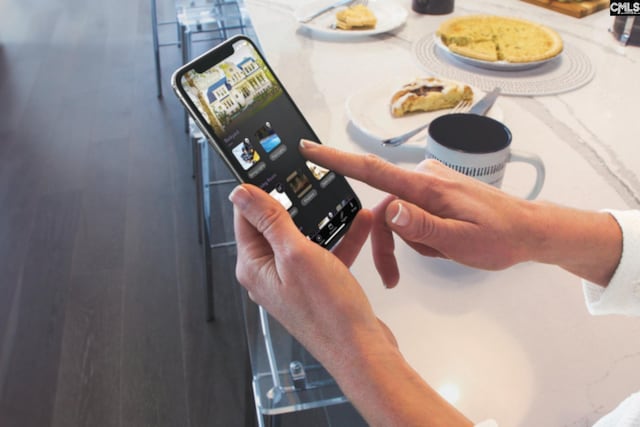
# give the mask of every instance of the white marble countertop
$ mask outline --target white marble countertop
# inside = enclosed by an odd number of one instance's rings
[[[438,389],[453,391],[455,405],[475,421],[494,417],[501,426],[588,426],[631,393],[640,390],[640,320],[617,317],[592,317],[586,312],[579,279],[557,268],[545,265],[527,264],[492,273],[470,269],[445,260],[423,259],[398,242],[397,254],[401,262],[401,283],[395,290],[386,290],[375,273],[367,246],[353,268],[379,315],[393,330],[407,359],[428,382]],[[555,96],[504,96],[497,103],[514,136],[513,147],[537,153],[545,161],[547,177],[539,198],[584,209],[640,208],[640,83],[640,47],[621,47],[608,31],[613,19],[606,10],[580,20],[515,0],[457,0],[453,15],[487,13],[528,18],[556,28],[564,39],[589,56],[596,76],[584,87]],[[292,13],[307,0],[244,0],[267,59],[324,143],[357,153],[373,152],[410,169],[424,157],[423,146],[416,144],[393,150],[381,148],[350,124],[344,103],[357,90],[390,81],[407,80],[430,74],[415,60],[411,45],[422,36],[433,33],[441,21],[451,16],[421,16],[410,11],[410,0],[389,0],[409,10],[407,24],[392,33],[348,41],[325,40],[300,27]],[[532,178],[525,167],[509,166],[503,189],[520,195]],[[364,205],[372,207],[382,195],[362,183],[351,181]]]

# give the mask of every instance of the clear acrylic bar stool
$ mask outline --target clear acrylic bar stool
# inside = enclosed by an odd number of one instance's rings
[[[160,21],[158,17],[158,5],[157,0],[150,0],[151,16],[155,69],[157,88],[157,94],[159,98],[163,96],[162,87],[160,48],[167,46],[178,46],[181,50],[183,64],[193,57],[192,48],[194,43],[207,42],[220,42],[227,38],[231,31],[245,33],[248,19],[241,5],[241,0],[176,0],[174,4],[175,19],[168,21]],[[164,42],[160,41],[159,29],[167,25],[175,25],[177,35],[175,40]],[[202,37],[192,37],[201,33]]]

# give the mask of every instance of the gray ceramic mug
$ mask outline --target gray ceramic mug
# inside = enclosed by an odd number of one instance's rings
[[[536,198],[542,188],[545,178],[545,171],[544,164],[541,158],[535,154],[512,149],[511,145],[512,137],[510,130],[502,123],[489,117],[465,113],[459,114],[449,114],[438,117],[431,122],[427,139],[426,158],[432,158],[459,172],[500,188],[502,183],[506,166],[508,162],[524,162],[533,166],[536,171],[535,183],[526,198],[530,200]]]
[[[454,8],[454,0],[412,0],[412,10],[418,13],[425,14],[435,15],[446,14],[452,13]]]

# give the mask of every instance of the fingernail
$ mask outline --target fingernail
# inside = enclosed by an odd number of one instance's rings
[[[240,209],[244,208],[248,205],[252,198],[250,194],[243,186],[239,185],[234,188],[231,192],[228,197],[231,202]]]
[[[409,224],[410,218],[409,211],[403,207],[402,203],[397,203],[397,211],[393,217],[392,216],[391,222],[396,225],[403,227]]]
[[[387,289],[391,289],[395,288],[395,287],[397,283],[389,284],[391,283],[383,282],[384,287]]]
[[[301,139],[299,143],[301,149],[306,149],[311,148],[316,145],[318,145],[317,143],[306,139]]]

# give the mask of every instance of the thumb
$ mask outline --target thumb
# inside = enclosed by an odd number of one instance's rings
[[[444,221],[440,218],[427,212],[423,209],[415,205],[402,200],[395,200],[388,205],[386,211],[385,216],[387,224],[395,233],[408,242],[416,243],[439,250],[442,244],[443,230],[445,226]]]
[[[252,185],[244,184],[235,188],[229,196],[236,209],[253,227],[260,235],[261,233],[273,248],[290,246],[294,242],[303,237],[291,219],[287,211],[274,199],[264,191]]]

